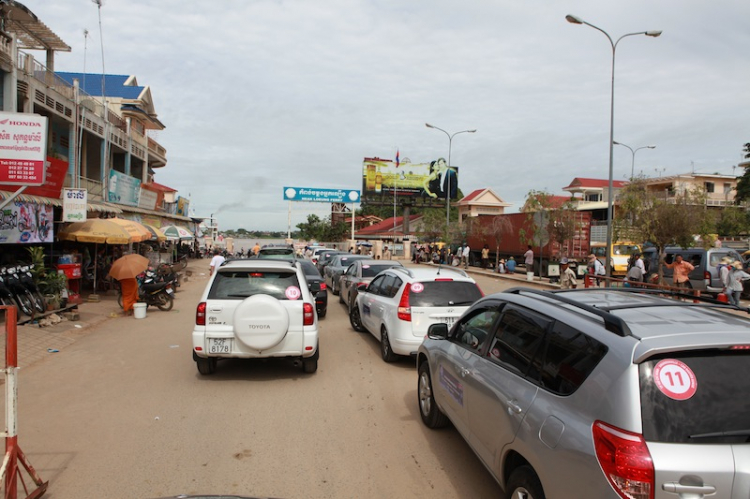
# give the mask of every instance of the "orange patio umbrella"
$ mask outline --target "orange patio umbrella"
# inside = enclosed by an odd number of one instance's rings
[[[73,223],[61,230],[58,234],[58,238],[62,240],[75,241],[87,243],[108,244],[127,244],[131,242],[132,238],[129,232],[123,227],[109,219],[87,219],[86,221]]]
[[[137,243],[151,239],[152,235],[150,231],[146,227],[139,223],[134,221],[120,218],[111,218],[107,220],[124,228],[131,236],[131,241]]]

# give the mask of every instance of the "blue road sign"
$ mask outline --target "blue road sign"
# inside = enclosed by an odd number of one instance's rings
[[[307,188],[299,187],[283,187],[284,200],[297,201],[305,201],[335,203],[354,203],[360,201],[360,190],[328,189]]]

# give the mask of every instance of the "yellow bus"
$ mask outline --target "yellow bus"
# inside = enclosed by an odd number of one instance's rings
[[[634,252],[641,253],[640,245],[632,242],[623,241],[613,242],[610,254],[611,263],[612,267],[610,273],[613,276],[626,276],[628,261]],[[606,258],[605,251],[606,243],[593,242],[591,245],[591,252],[604,263]]]

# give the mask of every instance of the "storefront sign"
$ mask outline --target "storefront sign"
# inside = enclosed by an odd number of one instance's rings
[[[154,210],[156,209],[157,202],[158,198],[158,194],[150,190],[141,187],[140,192],[138,207],[143,209]]]
[[[53,243],[53,207],[48,205],[20,202],[16,201],[0,210],[0,244],[15,243]]]
[[[309,188],[301,187],[283,187],[283,200],[296,201],[305,201],[335,203],[348,203],[359,202],[360,198],[360,192],[356,190],[328,189]]]
[[[85,221],[87,218],[87,189],[69,189],[65,188],[63,194],[63,222],[76,222]]]
[[[141,181],[133,177],[119,172],[115,170],[110,170],[108,186],[108,202],[137,207],[139,199]]]
[[[69,165],[67,161],[62,160],[48,156],[46,159],[47,163],[45,175],[45,181],[43,185],[39,186],[30,186],[25,189],[24,194],[30,195],[47,197],[55,199],[59,199],[62,191]],[[3,185],[0,181],[0,190],[9,191],[15,191],[18,186],[10,185]]]
[[[42,116],[33,114],[0,112],[0,184],[39,186],[45,183],[45,163],[47,128],[47,118]]]

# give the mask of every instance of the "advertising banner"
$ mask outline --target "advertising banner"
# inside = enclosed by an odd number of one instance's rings
[[[364,196],[392,196],[403,197],[415,198],[419,197],[445,199],[448,192],[451,199],[457,199],[458,183],[458,167],[447,167],[447,163],[443,158],[427,163],[417,163],[403,162],[399,164],[395,162],[378,158],[365,158],[363,164],[363,184],[362,191]]]
[[[115,170],[110,170],[108,186],[108,201],[114,203],[137,207],[139,199],[141,181],[135,178]]]
[[[33,114],[0,112],[0,184],[40,186],[45,183],[45,164],[47,129],[47,118],[42,116]]]
[[[0,210],[0,244],[7,243],[53,243],[53,207],[48,205],[29,203],[16,201]]]
[[[76,222],[85,221],[87,218],[87,189],[73,189],[65,188],[63,194],[63,222]]]
[[[155,192],[141,187],[140,191],[139,200],[139,208],[151,210],[155,210],[157,204],[158,198],[158,194]]]
[[[332,189],[302,188],[304,187],[283,187],[283,199],[293,201],[304,201],[334,203],[350,203],[359,202],[360,198],[360,192],[356,190]]]
[[[178,195],[177,204],[177,210],[176,214],[183,216],[188,216],[189,208],[189,199],[179,196]]]
[[[69,164],[67,161],[47,156],[46,160],[45,177],[44,185],[38,186],[30,186],[25,189],[24,194],[31,195],[48,197],[56,199],[60,198],[62,190],[68,171]],[[0,181],[0,190],[13,191],[17,189],[18,186],[4,185]]]

